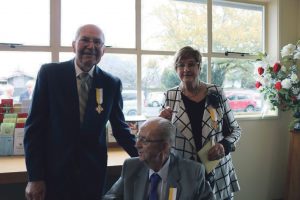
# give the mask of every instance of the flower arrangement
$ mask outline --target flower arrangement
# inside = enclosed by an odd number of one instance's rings
[[[260,65],[257,69],[258,76],[255,87],[264,95],[264,99],[272,106],[271,109],[277,108],[283,111],[291,110],[295,113],[300,111],[300,84],[298,71],[300,59],[300,39],[296,45],[292,44],[285,45],[281,50],[281,60],[272,64],[269,57],[265,54],[260,53],[259,55]]]

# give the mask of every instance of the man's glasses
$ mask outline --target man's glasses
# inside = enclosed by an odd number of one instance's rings
[[[145,145],[152,143],[157,143],[166,141],[163,139],[158,140],[154,140],[146,139],[146,138],[139,135],[136,135],[136,139],[137,143],[138,141]]]
[[[85,46],[87,46],[91,43],[89,42],[92,42],[94,46],[98,48],[103,46],[105,44],[100,40],[102,39],[95,39],[83,37],[79,39],[79,43]]]
[[[188,68],[192,68],[197,66],[198,64],[199,66],[199,62],[189,62],[187,63],[176,63],[176,67],[181,68],[179,69],[183,69],[186,65]]]

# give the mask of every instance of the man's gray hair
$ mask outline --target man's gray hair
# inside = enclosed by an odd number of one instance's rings
[[[173,146],[175,139],[176,129],[174,125],[168,120],[164,118],[160,117],[157,117],[158,121],[157,132],[158,130],[163,140],[167,141],[172,146]]]
[[[75,41],[79,38],[79,37],[81,33],[82,30],[88,27],[92,27],[98,29],[102,34],[101,33],[101,38],[102,42],[105,42],[105,37],[103,32],[101,28],[94,24],[85,24],[87,25],[83,25],[78,28],[75,34],[74,42]]]

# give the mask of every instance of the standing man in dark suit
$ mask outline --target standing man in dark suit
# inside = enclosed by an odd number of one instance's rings
[[[134,136],[130,134],[130,130],[125,121],[122,111],[123,103],[121,95],[121,80],[103,71],[97,66],[104,52],[104,34],[100,28],[91,24],[79,27],[72,45],[75,55],[75,59],[66,62],[46,64],[42,66],[38,74],[32,100],[32,106],[26,123],[24,143],[26,164],[29,180],[25,191],[27,199],[34,200],[78,200],[100,200],[105,181],[107,162],[106,127],[106,122],[110,121],[113,133],[117,141],[127,152],[131,156],[138,156],[137,152],[134,146],[135,142]]]
[[[208,183],[205,179],[204,165],[190,160],[185,160],[174,155],[170,151],[175,138],[175,128],[170,121],[160,117],[156,117],[147,120],[141,127],[137,137],[136,147],[138,150],[139,158],[131,158],[124,161],[121,177],[112,187],[104,197],[105,200],[113,199],[132,200],[141,200],[145,199],[154,200],[165,200],[169,199],[190,200],[211,200],[215,198]]]

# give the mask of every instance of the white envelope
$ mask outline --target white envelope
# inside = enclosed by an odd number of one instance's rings
[[[208,152],[210,148],[211,150],[211,147],[215,145],[215,143],[213,139],[212,140],[206,143],[198,153],[198,157],[199,156],[202,163],[203,165],[204,163],[205,168],[207,173],[209,173],[217,166],[220,161],[220,160],[209,161],[208,158]]]

